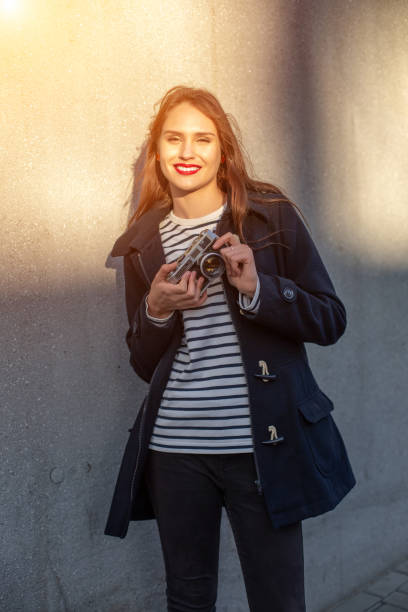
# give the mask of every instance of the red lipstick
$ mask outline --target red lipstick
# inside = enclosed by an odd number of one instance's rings
[[[174,167],[179,174],[184,175],[191,175],[197,173],[201,168],[201,167],[195,164],[175,164]]]

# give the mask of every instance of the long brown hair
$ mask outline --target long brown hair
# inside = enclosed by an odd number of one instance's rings
[[[243,231],[243,223],[248,210],[247,200],[249,190],[253,200],[264,202],[291,202],[277,187],[269,183],[253,179],[248,175],[247,166],[251,164],[244,152],[239,129],[235,119],[224,111],[216,97],[205,89],[182,86],[175,86],[168,91],[161,100],[158,111],[151,121],[145,148],[146,156],[140,170],[134,167],[134,193],[136,184],[140,185],[137,210],[129,221],[129,226],[159,201],[164,205],[171,204],[169,185],[160,168],[160,164],[156,159],[157,145],[165,119],[171,110],[182,102],[188,102],[212,120],[217,129],[224,161],[220,164],[217,176],[217,183],[220,189],[227,194],[234,225],[241,241],[245,242]]]

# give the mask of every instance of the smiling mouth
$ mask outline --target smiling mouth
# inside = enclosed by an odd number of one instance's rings
[[[186,175],[191,175],[197,173],[201,168],[200,166],[194,165],[179,164],[175,164],[174,166],[176,170],[179,174]]]

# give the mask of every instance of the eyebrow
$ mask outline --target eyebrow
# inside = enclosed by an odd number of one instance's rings
[[[163,133],[166,134],[173,134],[182,136],[183,134],[184,133],[174,130],[167,130]],[[195,132],[194,135],[204,136],[207,135],[215,136],[215,134],[211,132]]]

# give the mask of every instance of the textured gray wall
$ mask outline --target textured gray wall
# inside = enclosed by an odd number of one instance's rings
[[[124,444],[144,388],[131,371],[123,338],[126,327],[121,270],[108,256],[114,239],[124,229],[131,164],[141,146],[154,102],[170,87],[181,82],[208,87],[236,117],[258,175],[283,187],[306,213],[321,253],[349,312],[349,329],[338,344],[329,348],[310,347],[309,353],[319,383],[336,403],[335,417],[346,441],[359,483],[347,499],[333,513],[304,522],[308,611],[319,612],[407,552],[407,401],[406,397],[408,216],[407,180],[408,4],[403,0],[373,1],[317,0],[221,0],[126,2],[15,2],[15,10],[0,8],[1,193],[3,237],[0,281],[2,302],[1,441],[1,611],[154,612],[164,610],[163,568],[155,523],[135,523],[124,541],[104,537],[102,533]],[[221,557],[219,609],[223,612],[247,611],[238,561],[229,527],[224,522]]]

